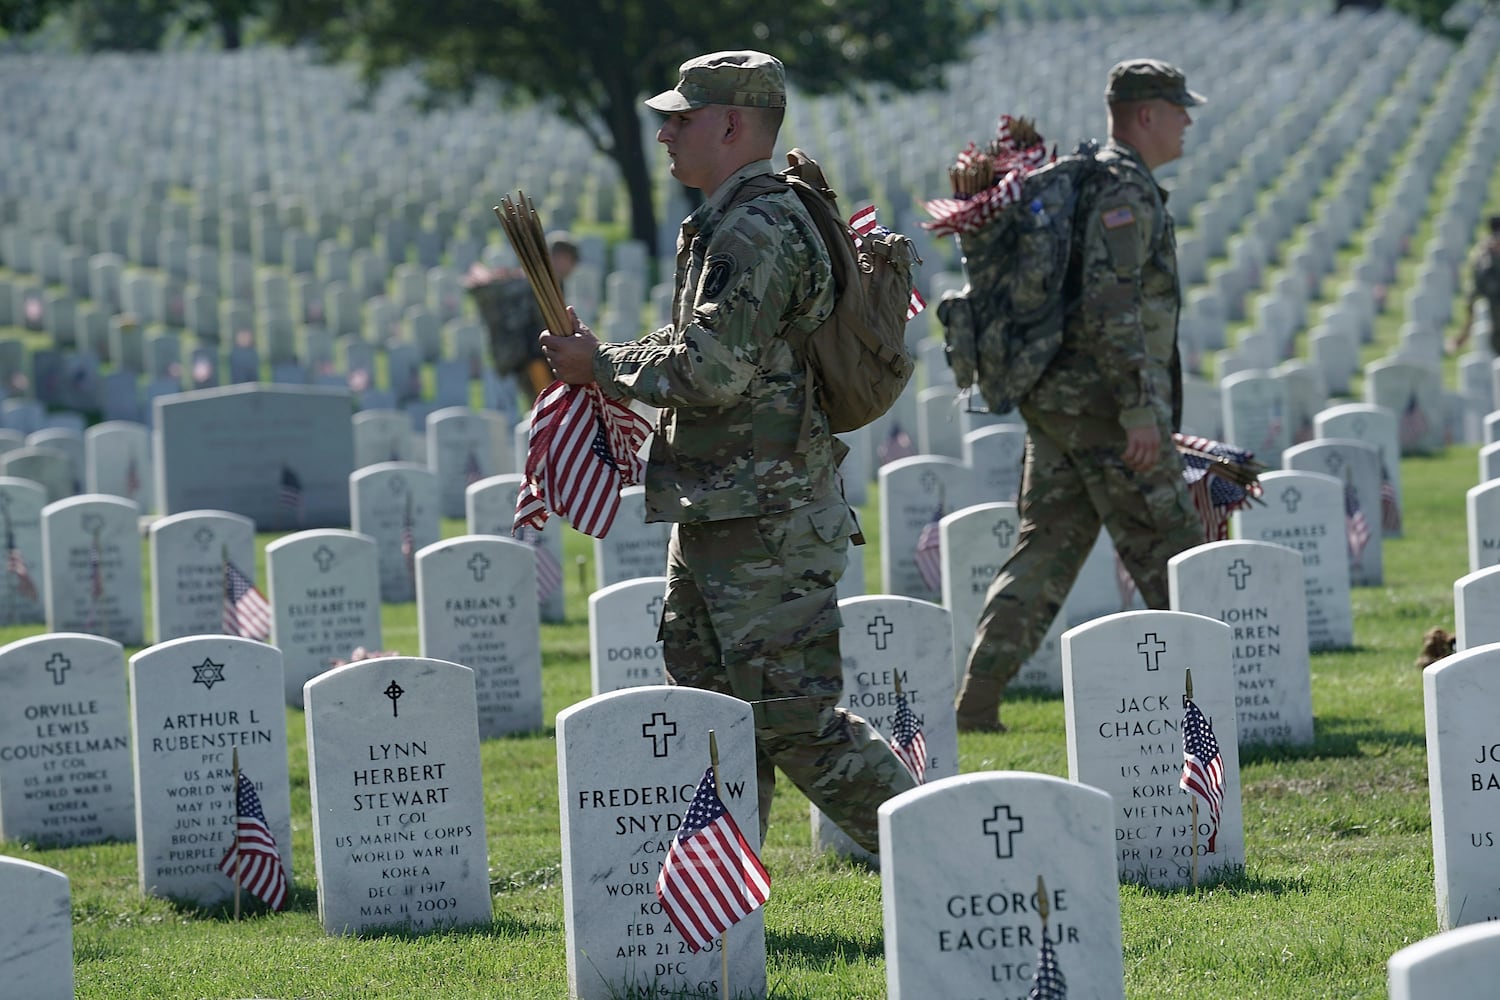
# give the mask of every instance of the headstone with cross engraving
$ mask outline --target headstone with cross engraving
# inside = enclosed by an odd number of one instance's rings
[[[1019,771],[985,771],[948,777],[894,797],[880,806],[881,876],[887,988],[889,1000],[918,1000],[932,996],[1025,998],[1031,986],[1044,935],[1038,877],[1045,890],[1046,933],[1071,995],[1124,1000],[1119,893],[1115,877],[1113,804],[1105,792],[1053,776]]]
[[[271,641],[283,652],[286,704],[301,707],[305,681],[353,658],[359,648],[371,653],[382,648],[381,604],[376,542],[370,537],[357,532],[325,529],[287,534],[266,546],[267,597],[271,607]]]
[[[72,918],[69,878],[62,872],[21,858],[0,857],[0,898],[6,901],[0,912],[0,941],[6,945],[0,952],[0,982],[4,982],[7,995],[35,1000],[72,1000],[75,996]]]
[[[562,540],[565,529],[561,520],[553,520],[541,531],[525,525],[513,532],[517,497],[524,480],[521,474],[504,474],[488,477],[468,486],[465,495],[467,533],[512,537],[531,546],[536,554],[539,608],[542,622],[560,622],[565,618],[564,589],[567,575]]]
[[[1326,408],[1314,416],[1314,426],[1317,439],[1336,438],[1357,440],[1377,447],[1380,461],[1380,485],[1383,534],[1388,537],[1400,535],[1401,531],[1400,507],[1403,494],[1400,463],[1401,451],[1395,414],[1385,407],[1366,403],[1348,403]]]
[[[1500,564],[1500,480],[1493,480],[1472,487],[1466,493],[1467,543],[1470,573]]]
[[[230,574],[229,564],[253,582],[257,579],[255,560],[255,524],[245,517],[221,511],[191,511],[152,521],[148,536],[151,577],[151,617],[153,638],[159,642],[191,635],[242,634],[230,628],[234,620],[226,615],[226,594]],[[267,615],[263,631],[250,637],[265,641],[269,636]]]
[[[459,518],[464,516],[464,492],[467,487],[487,477],[509,469],[497,463],[495,456],[495,426],[482,414],[464,407],[448,407],[430,414],[426,427],[426,450],[428,467],[437,478],[440,488],[439,503],[442,517]]]
[[[1283,452],[1282,465],[1285,469],[1327,473],[1342,482],[1345,513],[1345,531],[1350,569],[1351,586],[1379,586],[1383,581],[1383,539],[1381,509],[1381,459],[1379,449],[1362,441],[1338,438],[1319,438],[1313,441],[1292,447]]]
[[[1437,913],[1440,929],[1500,919],[1500,893],[1494,886],[1494,854],[1500,833],[1500,740],[1497,736],[1494,707],[1500,696],[1500,646],[1486,644],[1441,659],[1422,670]]]
[[[536,600],[535,556],[530,546],[512,539],[486,535],[467,535],[441,540],[418,551],[416,558],[420,655],[463,664],[473,669],[481,739],[539,730],[542,724],[540,624]]]
[[[348,477],[353,468],[353,438],[348,391],[325,387],[246,384],[159,397],[154,402],[154,446],[159,506],[167,514],[196,509],[226,510],[252,518],[260,531],[348,526],[350,516]]]
[[[656,576],[623,581],[593,592],[588,599],[589,618],[590,670],[593,694],[598,695],[626,688],[667,683],[661,642],[658,635],[664,604],[666,577]]]
[[[143,512],[154,511],[154,476],[149,429],[142,424],[120,419],[92,425],[85,433],[84,485],[87,492],[112,494],[137,503]]]
[[[217,868],[234,839],[236,805],[232,765],[237,748],[242,779],[253,783],[288,879],[293,869],[286,729],[281,654],[272,646],[239,637],[209,636],[176,639],[146,648],[129,659],[131,730],[133,735],[136,847],[139,888],[145,893],[209,906],[233,897],[234,882]]]
[[[450,662],[396,655],[339,666],[308,681],[305,690],[307,743],[320,923],[328,934],[351,934],[388,928],[422,933],[456,925],[487,923],[491,920],[485,817],[473,670]]]
[[[645,493],[644,486],[626,486],[620,493],[620,504],[611,527],[605,536],[593,540],[595,571],[595,588],[600,589],[626,580],[660,576],[666,572],[666,559],[670,525],[660,522],[645,522]]]
[[[1435,997],[1481,997],[1490,995],[1500,974],[1500,923],[1487,921],[1445,931],[1403,948],[1392,955],[1387,964],[1389,1000],[1428,1000]]]
[[[952,629],[950,613],[940,605],[912,598],[870,594],[840,601],[839,608],[843,623],[839,634],[843,665],[843,695],[839,705],[864,719],[888,741],[921,782],[939,779],[958,773],[956,719],[952,708],[958,684],[952,672]],[[814,845],[824,850],[856,857],[870,857],[813,805],[810,809]],[[896,723],[901,699],[905,701],[914,729]]]
[[[879,469],[881,586],[884,593],[937,602],[942,599],[940,536],[941,518],[974,502],[974,471],[959,459],[943,456],[918,455],[885,464]]]
[[[5,566],[0,584],[0,623],[12,625],[44,622],[44,566],[41,525],[42,511],[46,503],[45,490],[32,480],[0,476],[0,527],[5,545]]]
[[[1310,664],[1301,554],[1287,546],[1255,541],[1220,541],[1194,547],[1169,559],[1168,568],[1172,610],[1195,613],[1220,620],[1232,628],[1232,658],[1235,680],[1235,704],[1240,744],[1307,745],[1314,738],[1310,683]]]
[[[41,511],[45,616],[48,631],[74,631],[106,636],[126,645],[141,645],[144,638],[144,610],[140,543],[138,525],[139,508],[128,500],[92,493],[48,504]]]
[[[0,819],[0,839],[59,846],[131,839],[134,834],[134,808],[123,649],[116,641],[94,636],[64,633],[35,636],[0,647],[0,734]]]
[[[1114,836],[1120,880],[1163,889],[1228,877],[1244,868],[1244,844],[1230,626],[1204,616],[1174,611],[1140,611],[1110,615],[1063,633],[1064,697],[1069,778],[1110,793],[1115,805]],[[1185,698],[1187,672],[1191,671],[1193,702],[1210,727],[1222,764],[1222,803],[1218,814],[1179,786],[1189,750],[1211,771],[1212,743],[1193,738]]]
[[[441,538],[437,480],[425,466],[409,462],[386,462],[357,469],[349,478],[353,530],[374,539],[377,547],[381,601],[391,603],[404,603],[416,600],[415,554],[420,548]]]
[[[1302,554],[1309,649],[1349,648],[1354,642],[1343,487],[1341,481],[1323,473],[1280,471],[1262,474],[1263,503],[1232,514],[1233,533],[1236,538],[1285,545]]]
[[[764,997],[766,982],[763,910],[756,909],[726,931],[723,944],[693,952],[663,911],[654,890],[661,867],[710,761],[710,731],[717,743],[719,796],[753,850],[760,844],[753,716],[749,704],[725,695],[684,687],[650,686],[601,694],[562,710],[556,717],[565,925],[569,995],[584,1000],[607,1000],[645,990],[661,995],[694,995],[720,981],[721,955],[727,956],[730,988],[733,996]]]

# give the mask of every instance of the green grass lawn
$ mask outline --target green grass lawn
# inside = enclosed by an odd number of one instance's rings
[[[1404,461],[1406,537],[1385,543],[1386,587],[1355,590],[1355,649],[1313,655],[1312,688],[1317,737],[1310,749],[1246,751],[1241,778],[1247,855],[1244,877],[1197,893],[1121,887],[1127,993],[1131,998],[1384,998],[1386,961],[1395,950],[1436,932],[1420,672],[1412,664],[1426,627],[1452,624],[1452,581],[1467,572],[1463,497],[1477,475],[1474,447],[1454,447],[1442,456]],[[288,710],[295,887],[287,913],[253,915],[236,926],[227,906],[204,913],[138,893],[132,843],[49,850],[8,842],[0,850],[60,869],[72,879],[77,991],[84,1000],[212,997],[357,998],[558,997],[566,994],[555,745],[552,731],[486,742],[482,748],[494,920],[486,927],[422,936],[329,937],[317,922],[304,725],[300,711]],[[877,998],[885,995],[879,876],[863,867],[819,854],[810,847],[806,802],[790,783],[780,781],[764,856],[775,886],[766,916],[770,995],[782,998]],[[960,736],[960,770],[1021,769],[1066,776],[1062,698],[1022,694],[1006,704],[1007,734]],[[543,626],[545,718],[589,695],[586,604],[578,587],[570,585],[567,623]],[[417,654],[414,605],[385,606],[385,648]],[[568,553],[592,580],[589,540],[569,532]],[[874,544],[862,551],[873,590],[879,578]],[[0,629],[0,640],[13,641],[39,629]],[[879,523],[873,504],[861,518],[867,529]]]

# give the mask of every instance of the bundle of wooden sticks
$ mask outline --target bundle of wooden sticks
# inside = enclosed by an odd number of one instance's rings
[[[549,331],[562,335],[571,334],[572,326],[559,282],[554,271],[543,228],[533,203],[523,192],[518,190],[514,201],[508,196],[502,197],[501,203],[493,209],[519,259]]]

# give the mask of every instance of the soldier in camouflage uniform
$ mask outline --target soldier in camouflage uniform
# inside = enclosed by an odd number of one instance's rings
[[[1102,522],[1148,606],[1168,608],[1167,560],[1203,540],[1202,524],[1188,497],[1171,435],[1179,419],[1181,390],[1176,338],[1180,297],[1172,223],[1151,170],[1180,156],[1190,107],[1202,103],[1175,67],[1155,60],[1129,60],[1111,69],[1107,94],[1111,140],[1098,155],[1105,168],[1081,195],[1077,217],[1078,297],[1068,302],[1061,349],[1020,408],[1028,428],[1020,507],[1022,522],[1016,547],[989,588],[957,703],[960,731],[1004,731],[997,714],[1003,688],[1042,641],[1096,540]]]
[[[829,315],[835,300],[831,264],[814,224],[795,192],[766,193],[727,210],[740,184],[772,171],[770,160],[786,102],[782,63],[760,52],[712,53],[683,63],[679,85],[645,103],[668,116],[657,135],[667,148],[674,178],[703,192],[706,201],[683,222],[678,240],[673,324],[630,344],[601,344],[580,324],[571,337],[542,336],[541,343],[559,378],[574,384],[597,381],[607,394],[661,408],[646,475],[647,520],[672,522],[662,635],[666,670],[674,683],[731,694],[755,705],[760,816],[764,836],[778,765],[816,805],[867,851],[878,851],[877,807],[886,799],[915,785],[905,767],[866,721],[836,706],[843,691],[836,584],[843,573],[853,522],[835,477],[844,450],[814,407],[804,448],[798,446],[807,406],[804,370],[782,334],[813,329]]]
[[[1489,216],[1487,237],[1473,248],[1467,262],[1467,277],[1466,313],[1461,332],[1449,347],[1450,352],[1458,350],[1466,341],[1472,331],[1476,304],[1482,298],[1487,301],[1489,320],[1489,342],[1492,353],[1500,357],[1500,215]]]

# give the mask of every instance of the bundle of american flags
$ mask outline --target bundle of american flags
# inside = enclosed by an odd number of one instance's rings
[[[1193,435],[1174,433],[1173,439],[1183,464],[1183,476],[1191,499],[1203,522],[1206,541],[1224,541],[1228,536],[1228,517],[1235,511],[1256,503],[1263,492],[1257,478],[1265,466],[1255,460],[1253,453],[1224,443]]]
[[[924,208],[933,219],[922,226],[939,236],[976,232],[1020,197],[1023,180],[1027,174],[1055,159],[1055,152],[1051,153],[1030,119],[1002,115],[998,121],[996,137],[981,151],[972,142],[959,153],[949,172],[954,191],[954,197],[935,199],[924,203]]]

